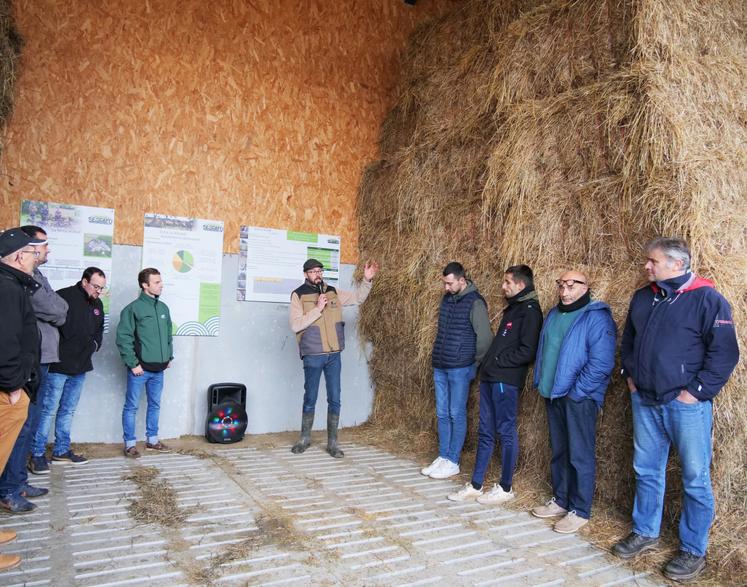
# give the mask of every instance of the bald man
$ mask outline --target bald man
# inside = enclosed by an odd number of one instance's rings
[[[551,447],[551,476],[553,496],[546,504],[533,509],[532,514],[543,519],[564,516],[553,526],[556,532],[567,534],[575,532],[589,522],[595,483],[595,447],[597,415],[602,406],[615,360],[616,326],[607,303],[592,299],[588,277],[579,271],[566,271],[556,281],[560,301],[548,314],[541,331],[534,372],[534,386],[545,400]]]

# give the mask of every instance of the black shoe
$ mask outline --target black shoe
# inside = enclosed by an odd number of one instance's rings
[[[658,543],[658,537],[654,538],[642,536],[632,531],[628,536],[615,544],[612,549],[612,552],[619,557],[625,559],[630,559],[643,552],[652,549],[656,547]]]
[[[36,509],[37,505],[31,502],[19,495],[15,496],[7,496],[0,499],[0,507],[6,511],[13,514],[22,514],[30,512]]]
[[[671,580],[682,582],[689,581],[695,578],[705,569],[707,559],[685,551],[679,551],[677,555],[667,563],[664,569],[664,575]]]
[[[56,464],[67,463],[75,465],[80,465],[88,463],[88,460],[84,456],[75,454],[72,450],[68,450],[67,452],[59,455],[52,454],[52,462]]]

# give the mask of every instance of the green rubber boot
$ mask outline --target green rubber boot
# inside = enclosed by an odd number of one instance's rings
[[[301,454],[307,449],[311,441],[310,435],[314,420],[314,412],[304,412],[302,415],[302,422],[301,433],[299,441],[291,447],[291,452],[295,454]]]
[[[337,432],[339,421],[339,414],[335,414],[328,412],[327,417],[327,432],[328,436],[327,451],[333,458],[340,458],[344,457],[344,453],[337,445]]]

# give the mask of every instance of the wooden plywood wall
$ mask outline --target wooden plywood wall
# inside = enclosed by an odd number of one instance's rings
[[[339,234],[343,237],[343,262],[357,261],[357,222],[354,200],[364,164],[377,157],[376,139],[398,77],[399,56],[415,23],[449,6],[454,0],[425,1],[412,8],[399,0],[306,0],[299,2],[288,0],[108,0],[14,0],[16,19],[26,42],[17,89],[14,115],[4,132],[0,172],[0,227],[17,225],[20,200],[27,198],[116,208],[115,242],[141,245],[143,213],[150,212],[225,220],[227,252],[237,252],[239,225],[244,224]]]

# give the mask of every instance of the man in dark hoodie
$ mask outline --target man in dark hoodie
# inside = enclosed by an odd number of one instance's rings
[[[501,287],[507,303],[494,339],[482,362],[480,372],[480,395],[478,445],[472,479],[460,490],[447,496],[450,501],[465,501],[476,500],[485,505],[499,504],[514,498],[512,479],[519,452],[519,442],[516,421],[518,410],[519,394],[524,385],[529,365],[534,361],[543,318],[537,294],[534,288],[532,269],[525,265],[516,265],[506,269]],[[483,493],[484,478],[497,438],[501,441],[501,480],[489,492]]]
[[[60,328],[59,361],[51,365],[46,380],[38,427],[32,441],[30,466],[33,473],[48,471],[45,453],[49,429],[54,416],[55,422],[55,439],[52,455],[52,463],[78,465],[88,463],[86,458],[73,452],[70,447],[70,435],[72,420],[80,398],[87,372],[93,369],[91,357],[101,347],[104,324],[104,310],[100,296],[106,287],[106,277],[103,271],[96,267],[88,267],[83,273],[80,281],[72,286],[61,289],[57,292],[68,304],[67,320]]]
[[[0,469],[5,467],[17,437],[26,420],[29,402],[34,399],[38,383],[39,361],[39,334],[30,297],[41,287],[32,277],[38,252],[34,246],[43,245],[46,241],[30,237],[19,228],[12,228],[0,233],[0,314],[2,321],[0,332]],[[19,566],[21,559],[19,555],[0,554],[0,572]],[[16,531],[0,527],[0,545],[16,540]]]
[[[714,503],[710,479],[712,415],[713,400],[728,380],[738,361],[739,351],[730,305],[710,281],[696,276],[690,269],[690,249],[683,239],[660,237],[648,243],[645,267],[650,284],[636,291],[631,301],[622,340],[621,352],[623,368],[631,398],[634,440],[634,466],[636,481],[632,532],[612,548],[616,555],[626,559],[657,546],[662,516],[665,477],[670,445],[674,445],[680,459],[684,492],[679,527],[680,551],[664,568],[664,574],[674,581],[690,581],[705,569],[709,530],[714,517]]]
[[[456,475],[460,472],[459,463],[466,433],[467,419],[466,409],[470,384],[476,374],[477,368],[489,346],[492,336],[486,302],[472,281],[468,279],[463,266],[457,262],[451,262],[442,270],[442,282],[445,294],[442,298],[439,312],[438,329],[432,352],[432,359],[439,444],[439,455],[430,465],[421,469],[421,473],[435,479],[445,479]]]
[[[554,526],[555,532],[572,534],[589,522],[595,485],[595,451],[597,415],[602,406],[615,361],[616,329],[609,306],[604,302],[592,299],[588,279],[584,274],[578,271],[566,271],[556,281],[560,301],[548,314],[541,331],[534,372],[534,385],[545,400],[551,448],[551,476],[553,496],[547,503],[532,509],[532,515],[543,518],[563,516]]]

